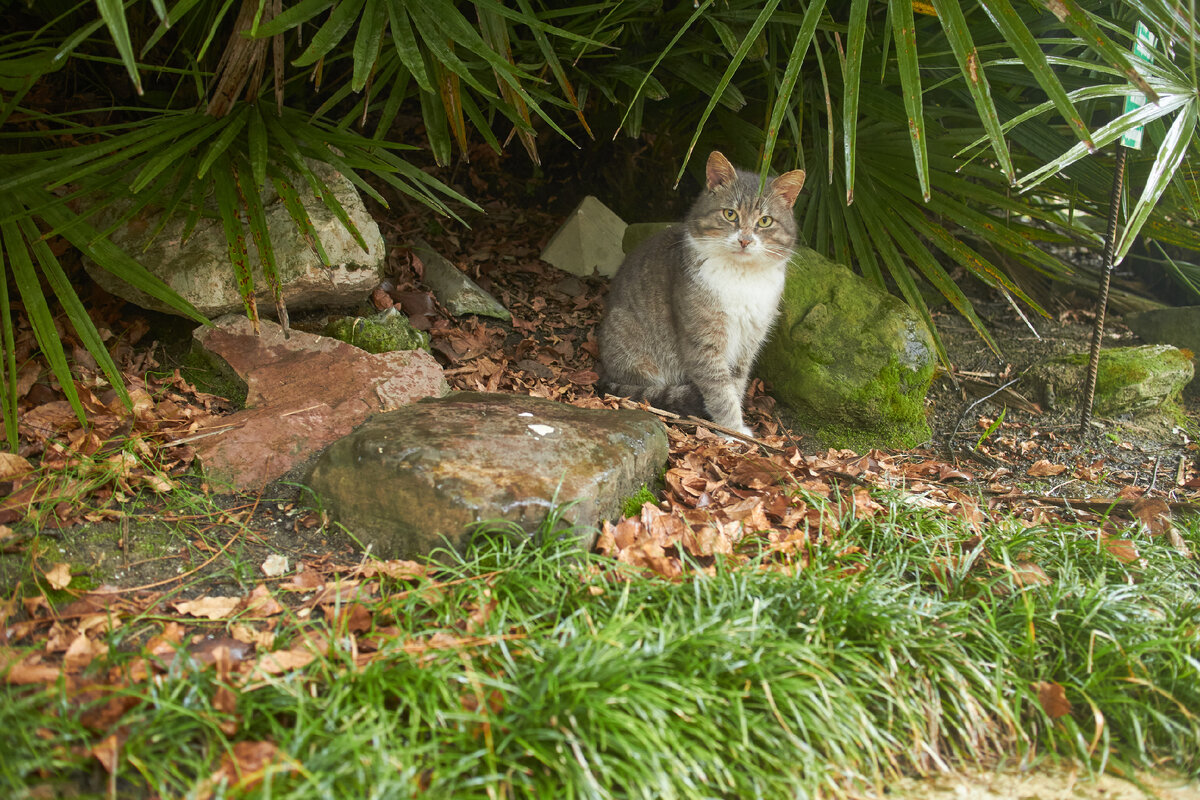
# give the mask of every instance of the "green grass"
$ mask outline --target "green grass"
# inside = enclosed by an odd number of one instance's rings
[[[280,644],[301,627],[325,629],[336,642],[325,659],[237,695],[236,717],[214,708],[215,670],[179,661],[160,679],[130,688],[143,701],[120,720],[124,735],[118,796],[189,796],[237,741],[275,742],[286,757],[251,794],[266,797],[792,798],[822,796],[853,784],[883,785],[898,772],[928,771],[965,759],[1000,757],[1027,762],[1053,753],[1118,773],[1137,765],[1200,775],[1200,571],[1163,542],[1132,534],[1143,563],[1119,562],[1082,527],[1000,524],[976,533],[946,517],[894,507],[873,520],[843,520],[844,531],[834,543],[814,547],[804,570],[725,569],[676,583],[636,575],[617,582],[613,562],[572,553],[551,542],[537,548],[488,539],[469,560],[438,575],[438,592],[383,578],[373,614],[376,626],[397,626],[376,660],[356,670],[349,647],[322,623],[292,619],[281,627]],[[80,723],[89,703],[60,688],[0,688],[0,795],[19,797],[45,783],[67,783],[81,796],[104,795],[105,776],[86,750],[108,735]],[[1043,712],[1035,685],[1043,680],[1063,685],[1073,713],[1055,720]],[[114,656],[95,675],[137,655],[129,645],[148,621],[132,621],[110,635]],[[461,640],[457,646],[409,655],[402,645],[440,632]],[[1027,561],[1041,566],[1050,582],[1021,584],[1014,576]],[[469,610],[493,602],[496,607],[477,629],[465,633]],[[1192,550],[1200,549],[1200,525],[1192,519],[1180,527]]]
[[[637,492],[622,500],[621,507],[623,517],[627,517],[635,516],[640,513],[641,509],[646,503],[657,504],[657,497],[644,483]]]

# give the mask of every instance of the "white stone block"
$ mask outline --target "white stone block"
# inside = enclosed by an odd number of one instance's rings
[[[540,256],[543,260],[562,270],[576,275],[587,276],[596,273],[605,276],[613,276],[625,257],[622,244],[626,223],[596,198],[588,195],[567,218],[552,238]]]

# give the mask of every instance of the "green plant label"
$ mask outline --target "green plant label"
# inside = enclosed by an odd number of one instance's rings
[[[1145,26],[1143,22],[1139,21],[1135,29],[1134,53],[1143,60],[1149,63],[1153,63],[1154,58],[1150,48],[1156,45],[1156,36]],[[1141,149],[1143,134],[1143,126],[1139,126],[1124,133],[1121,138],[1121,144],[1126,147],[1137,149]],[[1129,113],[1143,106],[1146,100],[1145,95],[1139,91],[1126,97],[1124,108],[1124,113]]]

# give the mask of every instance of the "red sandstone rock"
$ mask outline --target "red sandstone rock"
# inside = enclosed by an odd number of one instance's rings
[[[225,428],[194,443],[199,459],[209,479],[237,490],[257,490],[303,467],[332,442],[344,436],[374,413],[393,410],[422,398],[443,396],[448,390],[439,364],[425,351],[404,351],[372,354],[338,340],[293,330],[287,340],[278,324],[261,319],[259,336],[254,335],[250,321],[243,316],[229,315],[216,320],[213,328],[200,327],[193,335],[198,344],[227,363],[248,386],[246,408],[220,420]]]

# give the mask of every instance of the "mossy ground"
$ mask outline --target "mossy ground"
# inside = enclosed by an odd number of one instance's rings
[[[184,379],[201,391],[227,399],[236,410],[244,409],[249,387],[226,362],[198,345],[194,345],[180,356],[177,365]]]
[[[621,506],[623,517],[630,517],[639,513],[643,505],[647,503],[653,504],[657,502],[657,498],[647,485],[643,484],[641,488],[637,492],[623,500]]]

